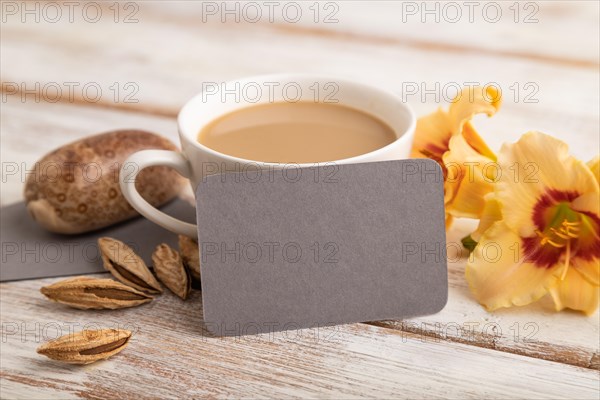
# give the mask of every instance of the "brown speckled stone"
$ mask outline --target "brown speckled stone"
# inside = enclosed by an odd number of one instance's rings
[[[119,130],[104,133],[83,139],[64,146],[48,154],[35,164],[33,173],[29,175],[25,187],[24,194],[28,209],[35,220],[46,229],[54,232],[72,234],[87,232],[101,228],[126,220],[138,214],[128,203],[121,192],[119,184],[119,170],[126,158],[135,152],[146,149],[178,150],[176,146],[167,139],[152,133],[138,130]],[[136,186],[142,197],[154,206],[161,206],[175,197],[179,192],[186,181],[173,170],[166,167],[150,167],[141,171],[137,178]]]

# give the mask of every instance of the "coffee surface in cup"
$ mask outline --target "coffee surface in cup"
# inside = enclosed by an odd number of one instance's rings
[[[393,129],[377,118],[367,113],[346,106],[330,103],[302,102],[293,103],[283,102],[251,106],[225,115],[213,121],[202,129],[198,135],[198,142],[221,153],[241,158],[255,161],[279,163],[313,163],[340,160],[371,152],[391,143],[397,139]]]

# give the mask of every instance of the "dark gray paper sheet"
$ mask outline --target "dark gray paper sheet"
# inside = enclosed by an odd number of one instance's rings
[[[332,165],[302,169],[292,167],[282,171],[250,171],[209,177],[199,185],[196,196],[201,260],[204,318],[207,329],[215,335],[239,335],[387,319],[399,319],[438,312],[445,306],[448,293],[442,171],[432,160],[403,160],[347,165]]]
[[[151,266],[151,253],[157,245],[164,242],[177,248],[177,236],[144,218],[136,218],[105,229],[78,235],[62,235],[49,232],[36,224],[27,212],[24,202],[13,204],[0,208],[0,231],[1,253],[0,281],[4,281],[96,273],[104,271],[97,247],[97,239],[104,236],[116,238],[129,245]],[[171,215],[193,223],[195,217],[195,212],[192,206],[183,200],[177,199],[162,207],[162,210]]]

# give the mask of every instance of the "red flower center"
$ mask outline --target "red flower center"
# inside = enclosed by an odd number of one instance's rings
[[[590,260],[596,257],[600,257],[600,238],[599,233],[600,219],[592,213],[573,210],[570,203],[581,195],[574,191],[562,191],[550,189],[537,202],[533,211],[532,219],[537,228],[536,235],[532,237],[522,238],[525,260],[543,268],[550,268],[563,260],[566,267],[563,272],[563,277],[574,258],[578,258],[586,260]]]

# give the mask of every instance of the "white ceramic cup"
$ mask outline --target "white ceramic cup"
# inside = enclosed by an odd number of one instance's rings
[[[120,187],[126,199],[143,216],[172,232],[197,238],[197,226],[178,220],[155,208],[142,198],[135,188],[135,177],[143,168],[160,165],[172,167],[191,181],[194,191],[207,175],[235,170],[241,166],[250,164],[262,168],[283,168],[282,164],[276,164],[255,160],[248,160],[215,151],[198,142],[198,135],[202,128],[214,120],[233,111],[259,104],[274,102],[292,102],[301,101],[332,102],[354,108],[376,117],[393,129],[397,137],[395,141],[374,151],[350,158],[330,161],[341,164],[394,160],[408,158],[412,144],[416,120],[411,108],[396,94],[379,88],[349,80],[329,77],[298,74],[282,74],[253,77],[220,84],[213,83],[204,85],[203,91],[188,101],[178,114],[178,129],[182,148],[181,152],[161,150],[145,150],[132,154],[125,162],[120,174]],[[299,167],[309,167],[317,164],[295,164]],[[130,165],[136,165],[135,172],[131,172]]]

